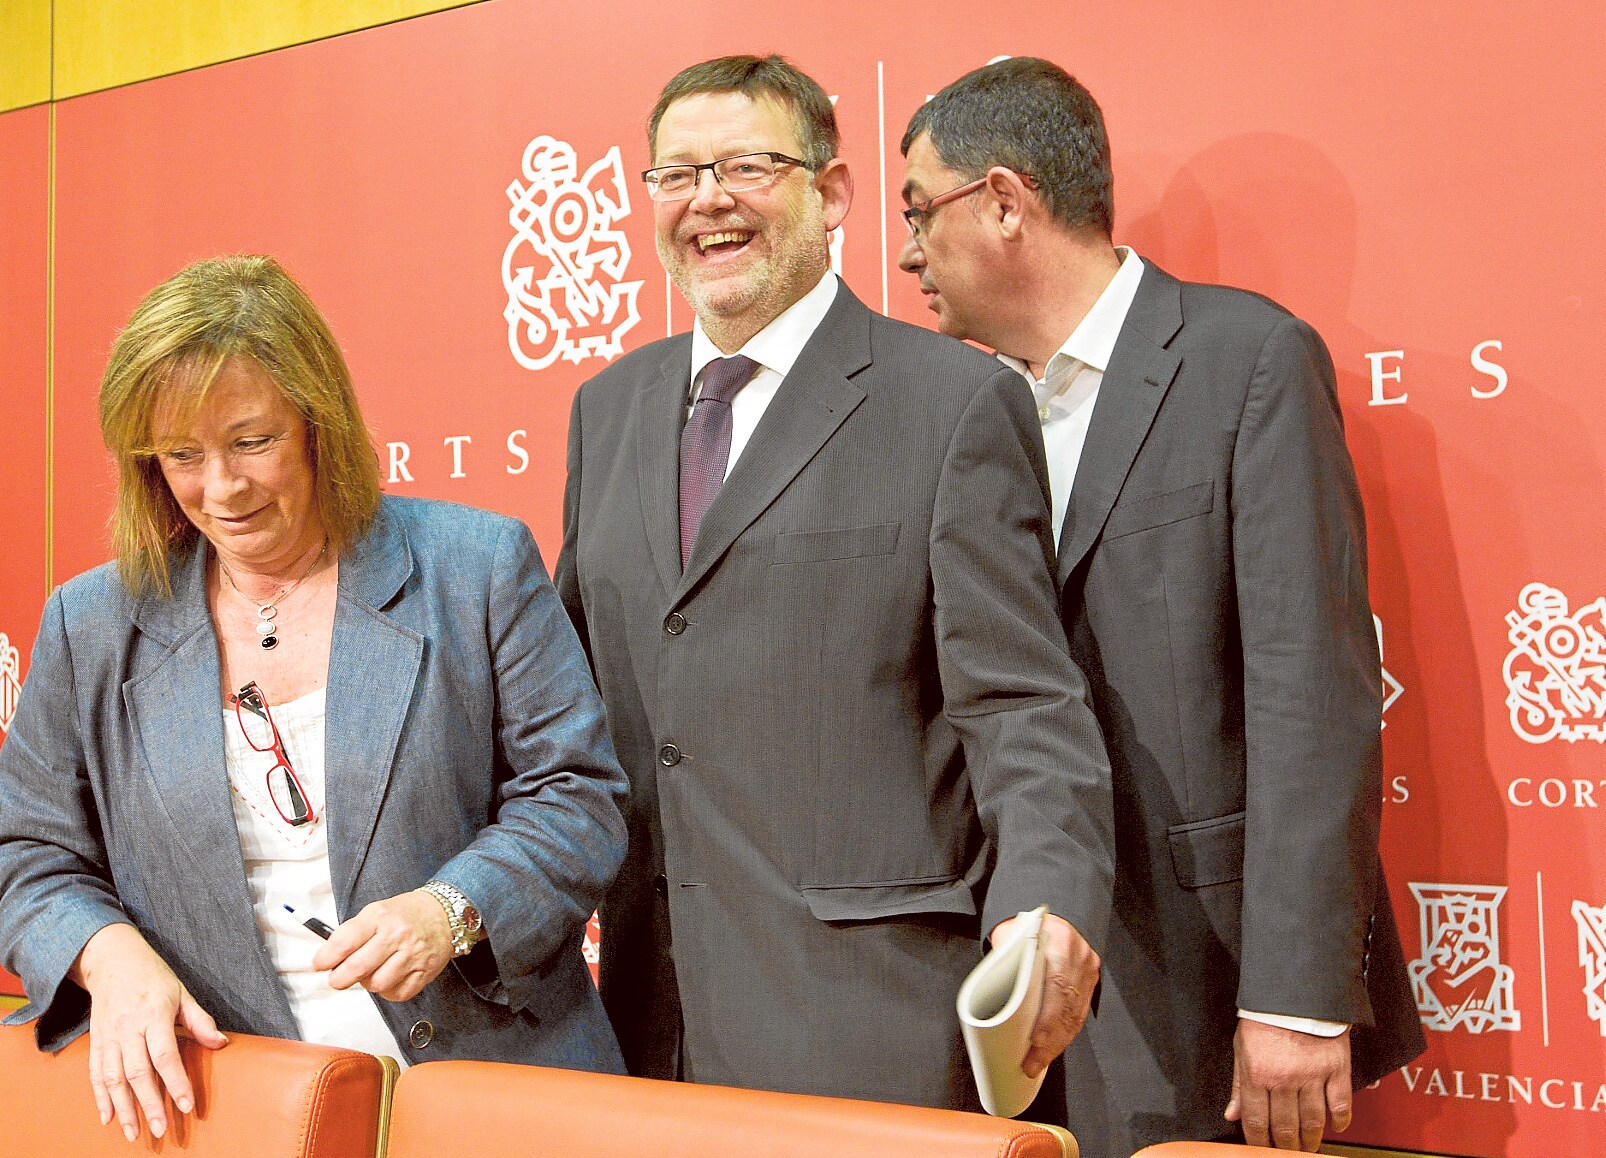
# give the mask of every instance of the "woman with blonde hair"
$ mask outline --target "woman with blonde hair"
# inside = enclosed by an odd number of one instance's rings
[[[175,1024],[215,1049],[230,1030],[319,1041],[414,1061],[475,1057],[619,1072],[622,1063],[580,954],[581,928],[623,858],[622,778],[584,656],[523,523],[467,507],[380,495],[375,458],[342,354],[313,303],[270,257],[227,257],[192,265],[149,293],[114,346],[100,393],[102,433],[120,471],[113,531],[116,561],[76,577],[51,595],[0,767],[0,959],[24,981],[40,1047],[54,1050],[88,1029],[92,1088],[103,1123],[115,1116],[131,1140],[142,1116],[157,1137],[169,1126],[165,1099],[189,1113],[194,1095],[175,1048]]]

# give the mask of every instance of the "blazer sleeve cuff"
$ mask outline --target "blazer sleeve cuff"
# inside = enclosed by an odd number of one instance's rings
[[[548,932],[539,931],[540,919],[533,919],[522,937],[520,931],[494,919],[497,888],[503,887],[495,870],[478,871],[481,867],[476,858],[459,855],[432,876],[457,888],[479,909],[485,922],[485,937],[472,952],[451,962],[473,991],[484,1000],[509,1007],[516,1012],[524,1011],[538,996],[551,969],[560,956]],[[522,959],[527,955],[536,959],[527,961]]]
[[[54,1053],[88,1029],[89,994],[67,976],[89,940],[103,928],[117,923],[132,924],[126,914],[116,907],[100,901],[79,901],[35,918],[24,931],[15,966],[30,1003],[8,1019],[14,1023],[34,1020],[36,1043],[41,1050]]]
[[[1023,878],[1018,885],[996,873],[990,883],[982,914],[982,938],[988,938],[999,923],[1047,903],[1050,913],[1067,921],[1097,954],[1104,955],[1108,937],[1111,886],[1108,880],[1087,882],[1080,890],[1067,880],[1067,874],[1062,870],[1054,887],[1045,887],[1045,882],[1056,880],[1050,873],[1034,874],[1036,884]]]

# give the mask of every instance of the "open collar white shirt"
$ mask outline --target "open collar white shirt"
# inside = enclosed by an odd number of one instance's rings
[[[999,352],[999,360],[1023,375],[1031,386],[1038,408],[1050,479],[1053,525],[1057,542],[1061,533],[1069,498],[1099,390],[1121,330],[1135,298],[1145,264],[1129,247],[1116,247],[1121,263],[1113,279],[1047,364],[1042,379],[1035,378],[1024,360]]]
[[[760,364],[750,381],[731,399],[732,435],[726,470],[726,478],[737,461],[771,400],[834,302],[839,284],[838,276],[828,271],[816,286],[747,341],[737,352]],[[687,399],[687,415],[700,393],[703,373],[709,363],[726,356],[707,336],[699,319],[694,325],[692,335],[691,368],[692,385]]]

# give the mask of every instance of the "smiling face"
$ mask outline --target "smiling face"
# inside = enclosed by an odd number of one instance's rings
[[[899,267],[917,276],[928,308],[936,313],[940,332],[997,348],[993,313],[1010,309],[1012,298],[1006,287],[992,285],[988,245],[996,240],[996,230],[989,236],[982,210],[988,194],[984,188],[974,195],[942,204],[930,212],[922,222],[920,240],[909,236],[899,254]],[[944,166],[928,136],[923,134],[910,143],[902,195],[907,205],[920,205],[967,184],[971,179]]]
[[[828,233],[845,217],[852,187],[844,163],[834,159],[816,175],[799,166],[782,164],[772,185],[731,195],[705,170],[691,199],[654,203],[657,247],[662,264],[716,343],[730,353],[816,285],[829,267]],[[774,151],[797,157],[802,150],[791,115],[781,101],[764,95],[755,100],[739,92],[698,93],[676,100],[665,110],[657,129],[652,165],[698,164],[748,153]]]
[[[314,496],[314,475],[306,423],[261,365],[249,358],[237,357],[225,362],[201,406],[192,415],[184,412],[182,390],[170,392],[157,407],[155,438],[161,472],[182,512],[216,550],[223,563],[238,572],[273,573],[290,566],[324,539]]]

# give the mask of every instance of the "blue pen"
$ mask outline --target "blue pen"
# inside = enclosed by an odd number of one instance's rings
[[[335,930],[317,917],[310,917],[300,922],[303,926],[321,938],[327,940]],[[293,916],[298,916],[296,911],[290,904],[284,904],[283,908]]]

